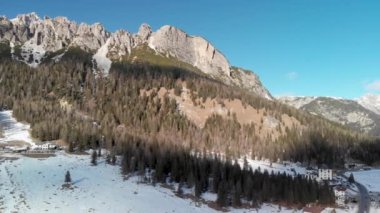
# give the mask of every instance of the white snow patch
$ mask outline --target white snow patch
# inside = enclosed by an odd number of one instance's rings
[[[108,52],[108,48],[110,41],[110,37],[103,46],[99,48],[97,52],[93,57],[93,58],[96,62],[98,70],[99,69],[106,75],[108,74],[111,67],[112,61],[108,58],[107,57]]]
[[[279,163],[271,162],[268,160],[255,160],[247,158],[248,165],[252,168],[253,172],[255,170],[260,170],[261,172],[268,171],[269,175],[273,172],[275,174],[281,173],[281,174],[285,172],[286,174],[294,176],[297,175],[301,175],[306,174],[306,168],[302,167],[299,163],[287,162]],[[244,158],[242,158],[238,160],[238,162],[243,168],[244,164]]]
[[[355,181],[356,181],[364,185],[368,190],[369,191],[376,192],[380,192],[380,183],[379,179],[380,175],[380,169],[375,169],[371,170],[367,170],[359,171],[352,172],[354,176]],[[351,172],[345,174],[348,176]]]
[[[12,111],[7,110],[9,111],[0,111],[0,124],[3,128],[3,134],[4,138],[0,138],[0,143],[8,143],[14,141],[23,141],[30,144],[31,146],[35,146],[35,141],[30,135],[30,125],[19,122],[13,117]]]
[[[67,51],[66,51],[63,53],[53,57],[52,60],[57,63],[58,62],[60,61],[63,56],[64,56]]]

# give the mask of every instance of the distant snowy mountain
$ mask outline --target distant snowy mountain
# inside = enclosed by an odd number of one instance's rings
[[[360,104],[364,107],[380,115],[380,95],[376,94],[367,94],[361,97],[357,100],[359,104]]]
[[[51,59],[57,62],[62,57],[69,48],[77,47],[92,54],[93,56],[94,70],[99,71],[106,75],[108,74],[113,62],[126,60],[135,61],[135,58],[129,59],[136,50],[140,51],[145,48],[157,55],[185,63],[213,78],[229,85],[237,86],[250,91],[258,95],[268,99],[273,99],[267,88],[263,87],[258,76],[252,72],[242,69],[232,67],[226,57],[208,41],[202,37],[189,35],[185,32],[175,27],[167,25],[162,27],[154,32],[148,24],[142,24],[137,33],[130,33],[124,30],[118,30],[115,32],[108,32],[99,22],[91,25],[83,23],[79,24],[64,17],[51,18],[47,17],[41,18],[35,13],[26,14],[20,15],[13,19],[9,19],[6,17],[0,17],[0,42],[8,44],[11,48],[12,57],[17,60],[22,61],[33,67],[35,67],[45,60]],[[148,58],[150,54],[141,54]]]
[[[353,100],[349,100],[340,98],[326,97],[281,97],[277,100],[294,107],[308,112],[312,114],[321,116],[333,121],[350,127],[354,129],[368,133],[372,135],[380,135],[380,114],[375,110],[379,110],[375,107],[379,104],[378,100],[378,96],[367,95],[357,101]]]

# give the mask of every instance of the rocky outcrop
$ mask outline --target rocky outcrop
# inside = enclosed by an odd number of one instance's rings
[[[110,35],[100,23],[96,23],[92,25],[88,25],[84,23],[80,24],[73,40],[72,43],[73,46],[78,46],[83,49],[89,51],[94,51],[98,49],[105,44],[105,43],[109,36]]]
[[[71,47],[78,47],[93,54],[94,69],[107,74],[111,67],[112,61],[120,61],[126,59],[132,52],[136,48],[143,45],[151,48],[158,54],[189,64],[211,77],[227,84],[241,87],[253,92],[268,99],[272,99],[271,95],[262,85],[257,75],[247,70],[232,68],[226,57],[204,38],[196,36],[191,36],[179,29],[172,26],[165,25],[154,33],[148,24],[142,24],[137,34],[132,34],[124,30],[119,30],[113,33],[108,32],[101,24],[97,23],[90,25],[84,23],[78,24],[63,17],[57,17],[53,19],[46,17],[42,19],[38,17],[34,12],[29,14],[20,15],[15,18],[10,20],[5,17],[0,17],[0,42],[6,41],[10,43],[13,54],[15,48],[21,48],[21,54],[13,58],[23,61],[33,67],[37,66],[43,61],[47,54],[56,52]],[[53,60],[58,61],[62,54],[58,57],[54,57]]]
[[[232,84],[239,87],[244,88],[255,93],[256,94],[267,99],[272,100],[274,99],[270,93],[262,84],[260,80],[258,75],[251,71],[236,67],[232,67],[231,70],[231,76]]]
[[[226,58],[206,40],[200,37],[196,37],[190,36],[181,30],[171,26],[162,26],[158,31],[153,33],[149,40],[149,47],[161,53],[163,53],[169,56],[177,58],[184,62],[185,62],[194,66],[208,74],[215,76],[230,76],[230,65]]]

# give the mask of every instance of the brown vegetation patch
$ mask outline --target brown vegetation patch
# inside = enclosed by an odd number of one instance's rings
[[[50,153],[30,153],[26,154],[23,154],[23,156],[31,158],[38,158],[36,159],[45,158],[54,157],[57,155]]]
[[[153,91],[157,92],[159,98],[163,98],[167,95],[171,98],[176,100],[179,110],[191,121],[200,128],[204,128],[207,120],[211,116],[215,114],[219,115],[227,119],[235,119],[242,125],[253,125],[257,136],[262,139],[270,137],[273,140],[277,139],[280,135],[284,135],[287,129],[292,129],[302,127],[301,123],[296,119],[286,114],[279,115],[273,112],[263,108],[259,109],[252,107],[251,105],[245,104],[239,99],[235,99],[207,98],[206,100],[196,97],[197,95],[186,88],[185,83],[179,96],[175,95],[174,89],[169,90],[163,87],[158,90],[157,89],[147,90],[141,90],[140,93],[149,96]]]

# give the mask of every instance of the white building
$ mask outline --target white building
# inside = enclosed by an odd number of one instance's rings
[[[345,203],[346,198],[347,194],[346,192],[347,190],[345,187],[339,186],[335,188],[334,187],[334,192],[336,200],[336,203],[339,205],[344,205]]]
[[[37,145],[34,147],[33,148],[33,149],[38,150],[52,150],[57,148],[57,146],[53,144],[49,143],[44,143],[46,144]]]
[[[332,180],[333,176],[333,174],[332,169],[318,169],[318,176],[319,180]]]
[[[317,171],[313,170],[306,170],[306,172],[304,176],[306,179],[315,180],[319,179],[318,178],[318,174]]]

